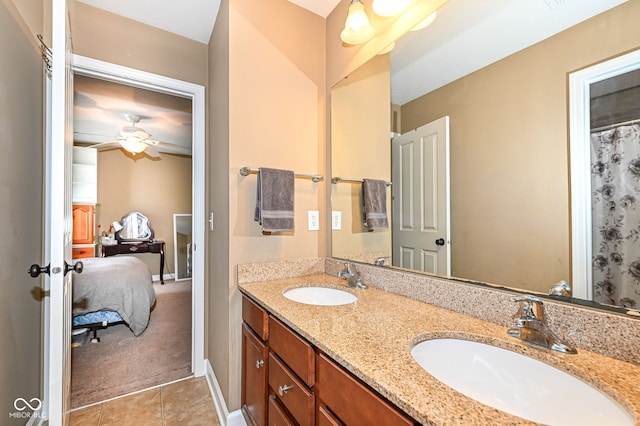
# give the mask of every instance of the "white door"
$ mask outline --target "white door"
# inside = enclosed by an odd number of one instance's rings
[[[393,264],[403,268],[445,275],[450,275],[450,235],[449,198],[449,117],[443,117],[412,131],[392,139],[393,213]]]
[[[45,359],[44,384],[45,413],[51,426],[67,424],[70,404],[70,385],[71,301],[72,297],[71,280],[71,273],[65,273],[65,264],[71,264],[72,223],[71,206],[72,107],[73,93],[71,66],[70,41],[67,18],[67,0],[52,0],[52,77],[46,97],[46,121],[47,147],[46,151],[45,239],[46,255],[50,268],[50,276],[45,281],[49,295],[46,305],[44,332]]]

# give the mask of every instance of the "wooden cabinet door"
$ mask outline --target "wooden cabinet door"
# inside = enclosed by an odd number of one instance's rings
[[[94,244],[94,206],[90,205],[74,205],[72,211],[73,228],[72,229],[72,240],[73,244]]]
[[[268,348],[253,332],[246,324],[243,324],[242,331],[242,392],[241,397],[242,411],[246,420],[249,425],[258,426],[267,426],[267,410]]]

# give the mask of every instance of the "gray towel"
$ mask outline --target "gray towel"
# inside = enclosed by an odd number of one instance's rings
[[[365,218],[365,225],[368,229],[368,231],[372,231],[376,229],[388,229],[387,206],[387,191],[386,182],[382,180],[368,179],[364,179],[362,187],[363,191],[364,212]]]
[[[262,232],[267,235],[273,232],[294,232],[294,171],[265,168],[260,168],[257,180],[257,194],[254,220],[259,222],[262,227]]]

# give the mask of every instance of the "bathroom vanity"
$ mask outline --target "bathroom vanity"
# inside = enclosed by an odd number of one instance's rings
[[[522,354],[567,372],[605,394],[627,414],[633,425],[640,417],[640,390],[637,385],[640,369],[638,365],[594,353],[578,347],[578,355],[566,355],[530,347],[507,335],[507,327],[459,313],[373,287],[366,290],[347,288],[344,280],[325,274],[256,282],[238,282],[243,296],[243,339],[242,410],[249,424],[349,425],[354,424],[434,424],[438,425],[499,424],[522,425],[536,423],[480,403],[442,383],[429,374],[412,358],[411,348],[422,341],[440,338],[453,338],[481,342]],[[337,306],[317,306],[289,300],[282,294],[291,288],[321,286],[350,292],[357,296],[357,301]]]
[[[242,412],[249,425],[324,425],[359,424],[411,425],[415,422],[328,356],[247,296],[243,296]]]

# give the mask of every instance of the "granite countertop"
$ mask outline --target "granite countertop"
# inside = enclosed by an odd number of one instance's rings
[[[411,345],[435,337],[458,337],[488,343],[528,355],[564,370],[602,390],[640,419],[640,366],[600,355],[578,348],[578,355],[568,355],[532,348],[507,335],[505,327],[374,288],[359,290],[346,287],[345,281],[329,275],[320,274],[287,279],[240,284],[241,291],[247,295],[419,422],[426,425],[439,425],[500,424],[519,425],[536,424],[482,404],[454,390],[431,376],[415,362],[410,353]],[[293,302],[283,296],[283,292],[291,288],[313,285],[342,289],[358,295],[357,303],[339,306],[314,306]]]

